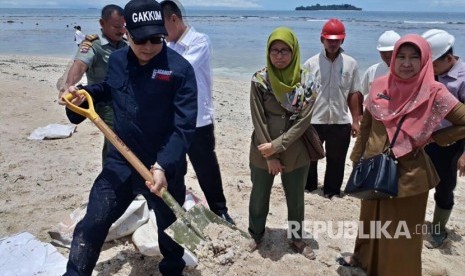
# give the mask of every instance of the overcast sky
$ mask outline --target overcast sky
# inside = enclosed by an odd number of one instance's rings
[[[295,7],[312,5],[317,3],[324,4],[334,4],[349,3],[368,11],[444,11],[465,12],[465,0],[336,0],[332,1],[314,0],[181,0],[182,4],[187,8],[195,8],[199,9],[212,8],[232,8],[253,9],[276,10],[293,10]],[[100,8],[107,4],[117,4],[123,7],[129,1],[125,0],[30,0],[23,1],[19,0],[0,0],[0,8],[12,8],[16,7],[27,8]]]

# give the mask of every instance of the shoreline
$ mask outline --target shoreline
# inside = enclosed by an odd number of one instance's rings
[[[4,54],[0,54],[0,64],[6,61],[17,60],[21,62],[25,61],[41,63],[43,64],[50,63],[55,63],[59,64],[59,70],[65,70],[65,67],[62,68],[61,65],[66,65],[70,62],[74,60],[75,53],[67,57],[63,55],[39,55],[17,54]],[[245,72],[240,69],[236,68],[212,67],[213,73],[213,85],[217,81],[221,82],[229,80],[232,80],[240,82],[246,82],[250,84],[251,79],[254,73],[261,69],[266,65],[262,65],[252,70]],[[364,72],[363,70],[359,70],[360,76],[362,76]]]
[[[67,65],[70,61],[74,60],[75,54],[69,56],[59,55],[52,55],[54,54],[46,55],[39,55],[17,54],[4,54],[0,54],[0,63],[10,60],[17,60],[23,62],[24,60],[37,62],[40,63],[54,63],[63,64]],[[262,68],[256,68],[256,70],[252,72],[244,72],[234,68],[216,67],[218,68],[212,67],[213,71],[213,79],[221,81],[228,80],[232,79],[238,81],[245,81],[250,82],[252,76],[255,72]],[[64,67],[63,70],[64,73]]]
[[[68,124],[63,108],[56,103],[57,91],[55,86],[57,80],[63,73],[69,60],[65,58],[51,59],[47,56],[0,55],[0,82],[0,103],[2,107],[0,111],[0,167],[2,174],[0,185],[0,196],[2,220],[0,227],[0,237],[9,236],[26,230],[44,242],[52,241],[47,233],[87,199],[91,186],[101,167],[100,155],[103,138],[101,134],[91,122],[86,121],[77,126],[77,130],[71,137],[64,139],[33,141],[26,138],[35,129],[51,123]],[[215,123],[216,148],[221,170],[225,194],[230,212],[240,229],[248,229],[248,206],[251,187],[248,154],[252,127],[249,108],[249,94],[250,82],[215,76],[213,81],[214,105],[216,110]],[[225,275],[262,275],[272,271],[276,274],[307,274],[311,271],[318,275],[348,275],[362,272],[351,268],[339,267],[334,260],[342,253],[353,252],[354,239],[337,239],[327,234],[305,240],[315,249],[317,260],[310,261],[290,249],[286,238],[287,220],[287,210],[280,178],[276,176],[270,201],[270,213],[267,220],[267,227],[262,249],[249,254],[245,258],[224,267]],[[450,241],[445,248],[433,250],[423,249],[423,275],[461,275],[465,267],[463,260],[465,253],[465,178],[458,178],[454,210],[448,225]],[[159,275],[155,265],[161,260],[157,257],[144,257],[135,250],[129,237],[105,244],[93,275]],[[324,173],[324,160],[318,166],[320,187],[317,191],[305,195],[305,220],[310,221],[358,221],[360,201],[347,196],[330,200],[322,197],[321,184]],[[186,185],[197,196],[202,197],[195,174],[189,164],[188,172],[185,177]],[[426,212],[426,221],[431,221],[434,207],[433,191],[431,189]],[[186,271],[186,275],[201,275],[206,272],[194,269]],[[347,158],[345,174],[345,181],[351,170],[351,163]],[[59,252],[67,257],[70,250],[58,247]]]

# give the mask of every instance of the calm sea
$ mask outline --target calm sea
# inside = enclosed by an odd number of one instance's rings
[[[455,50],[458,55],[465,53],[465,30],[465,13],[438,13],[347,11],[259,11],[233,10],[211,11],[187,10],[187,21],[197,29],[209,35],[214,48],[213,65],[215,75],[233,77],[249,78],[253,73],[264,65],[264,48],[269,33],[278,26],[287,26],[294,30],[299,39],[303,61],[320,51],[321,45],[319,38],[321,27],[328,18],[335,17],[341,19],[346,27],[347,36],[343,46],[347,53],[358,60],[361,74],[369,66],[379,60],[376,44],[377,38],[383,31],[392,29],[403,35],[409,33],[421,33],[431,28],[439,28],[447,30],[457,37]],[[0,9],[0,54],[36,55],[72,58],[77,48],[74,42],[74,25],[80,25],[85,34],[97,33],[99,29],[98,22],[100,11],[96,9]]]

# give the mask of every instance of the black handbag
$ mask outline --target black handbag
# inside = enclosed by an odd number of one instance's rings
[[[404,115],[398,125],[392,141],[390,145],[386,151],[382,153],[366,159],[363,156],[355,165],[346,185],[344,192],[350,196],[362,199],[374,199],[393,198],[397,196],[398,192],[398,178],[397,161],[395,157],[391,155],[391,150],[394,145],[401,126],[405,118]]]

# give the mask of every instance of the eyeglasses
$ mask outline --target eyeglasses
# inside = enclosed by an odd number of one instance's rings
[[[280,49],[273,48],[269,50],[269,53],[274,56],[278,56],[276,55],[280,54],[282,55],[285,56],[289,55],[292,51],[290,49],[286,48]]]
[[[131,38],[134,43],[134,44],[139,45],[143,45],[147,43],[147,41],[150,41],[151,44],[159,44],[163,43],[164,39],[164,36],[152,36],[152,37],[140,40],[135,39],[131,34]]]

